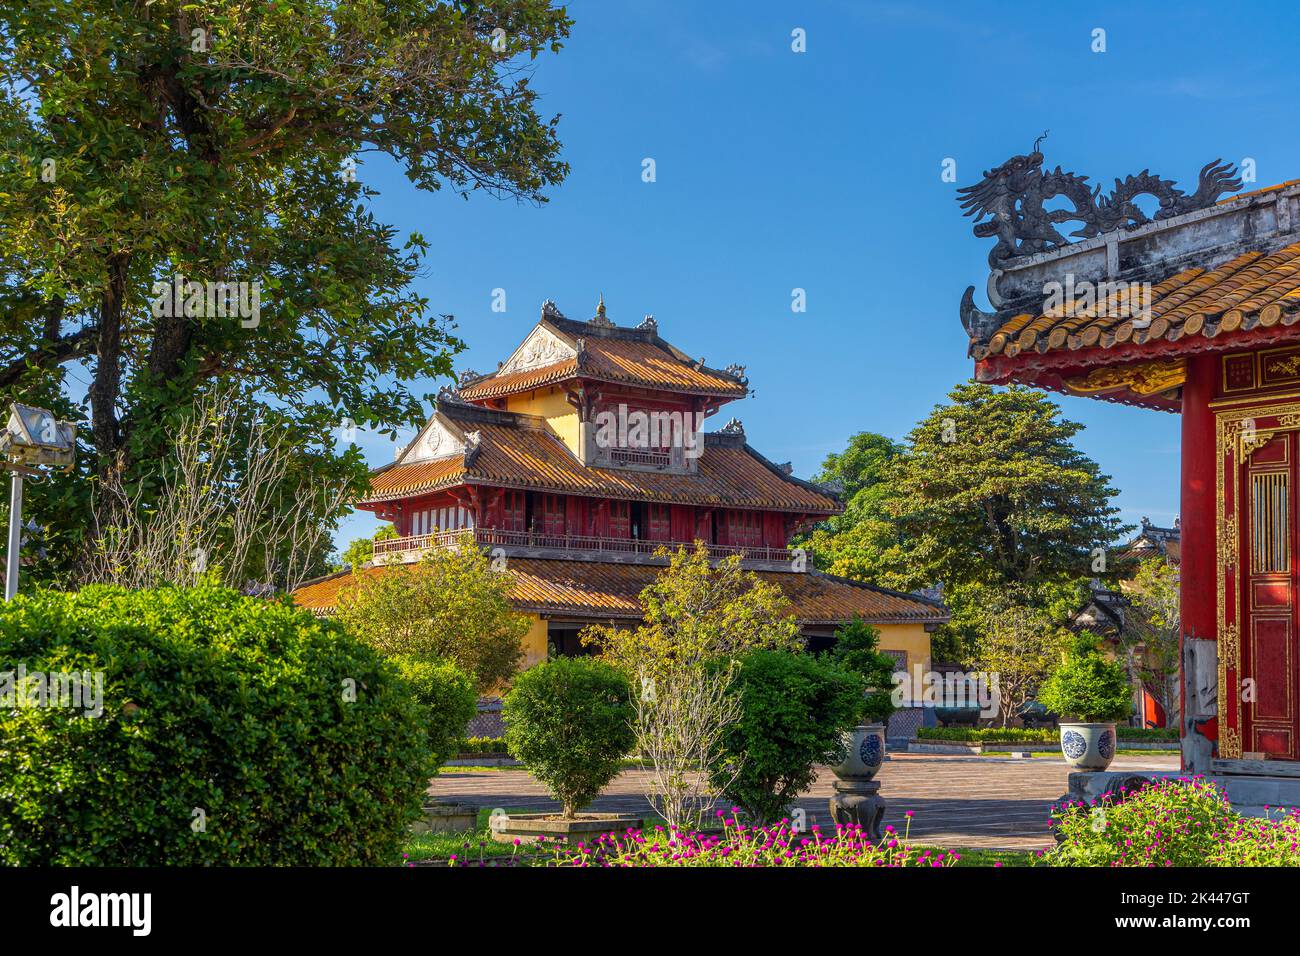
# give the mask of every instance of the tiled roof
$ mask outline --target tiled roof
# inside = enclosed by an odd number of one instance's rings
[[[474,484],[654,502],[760,508],[797,513],[838,514],[843,507],[831,496],[779,472],[746,444],[709,435],[698,463],[698,473],[693,475],[588,467],[581,464],[557,436],[527,417],[495,412],[496,422],[458,423],[461,428],[479,431],[479,450],[468,468],[462,455],[415,463],[390,465],[372,474],[370,502],[389,501],[463,484]],[[435,414],[455,416],[460,411],[448,405]]]
[[[508,567],[513,576],[512,601],[519,609],[546,614],[561,614],[594,619],[640,619],[639,593],[656,578],[661,566],[521,558],[511,558]],[[910,623],[943,623],[949,616],[940,603],[817,572],[803,573],[757,572],[757,577],[780,586],[792,605],[793,614],[805,625],[832,625],[848,620],[856,613],[875,624]],[[343,572],[306,584],[293,593],[296,604],[317,612],[328,612],[335,606],[340,591],[355,579],[351,572]],[[389,573],[403,565],[379,565],[362,572],[366,577]]]
[[[743,397],[748,394],[748,386],[734,375],[706,367],[669,344],[652,331],[605,325],[596,326],[561,318],[544,318],[540,325],[576,350],[579,340],[583,343],[581,359],[568,358],[537,368],[491,375],[468,382],[459,388],[460,395],[468,401],[481,401],[560,382],[577,377],[663,390],[721,397]]]
[[[978,361],[1002,354],[1011,359],[1022,352],[1059,353],[1092,348],[1109,349],[1130,343],[1138,345],[1196,337],[1211,339],[1223,333],[1292,324],[1300,320],[1300,242],[1266,253],[1256,251],[1239,254],[1213,268],[1187,268],[1153,284],[1149,327],[1124,314],[1124,303],[1119,292],[1079,312],[1068,306],[1057,315],[1022,313],[1004,322],[985,343],[974,343],[972,353]]]

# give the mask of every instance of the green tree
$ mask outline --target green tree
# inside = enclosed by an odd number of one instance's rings
[[[1121,637],[1134,669],[1146,688],[1163,708],[1167,728],[1179,726],[1180,599],[1179,571],[1161,556],[1141,563],[1133,579],[1122,583],[1121,589],[1130,602],[1130,613]]]
[[[866,683],[860,674],[811,656],[759,650],[744,656],[731,688],[741,703],[741,718],[724,731],[722,753],[711,769],[714,786],[763,824],[777,820],[794,799],[814,782],[814,764],[843,758],[842,736],[859,718]]]
[[[353,539],[342,553],[340,565],[335,570],[360,570],[373,556],[375,542],[394,539],[399,536],[394,526],[390,524],[384,524],[379,527],[372,536]]]
[[[513,579],[509,572],[495,572],[482,549],[467,545],[456,548],[433,548],[416,564],[386,566],[382,574],[356,574],[352,582],[340,591],[336,615],[350,630],[385,655],[450,660],[474,676],[479,693],[491,693],[513,677],[522,657],[521,641],[531,625],[527,617],[514,611],[509,600]]]
[[[907,571],[914,587],[941,581],[947,586],[977,583],[994,586],[1025,585],[1084,577],[1091,573],[1093,549],[1104,547],[1125,530],[1111,501],[1116,492],[1098,466],[1072,443],[1083,426],[1059,417],[1059,408],[1042,392],[1014,385],[1001,390],[979,383],[957,385],[950,394],[951,404],[938,407],[910,433],[908,447],[891,468],[889,508],[906,541]]]
[[[581,807],[591,802],[619,771],[620,763],[633,746],[631,688],[625,675],[607,663],[588,657],[549,660],[521,673],[503,703],[507,747],[562,805],[562,816],[572,819]]]
[[[129,495],[162,482],[173,421],[216,379],[254,383],[252,414],[277,415],[311,467],[350,475],[359,491],[366,481],[361,456],[337,454],[333,435],[345,421],[390,435],[425,418],[424,399],[402,382],[451,374],[450,356],[461,347],[451,323],[410,287],[430,249],[419,233],[403,237],[370,211],[375,192],[358,158],[374,152],[395,161],[418,190],[484,191],[539,202],[565,175],[554,119],[540,117],[526,67],[543,52],[559,50],[571,21],[547,0],[299,0],[238,4],[223,0],[161,0],[135,5],[108,0],[0,0],[0,398],[19,397],[81,422],[80,474],[121,475]],[[54,570],[69,563],[88,532],[88,484],[75,474],[32,485],[30,513],[45,527]],[[186,294],[183,310],[163,309],[176,276],[198,283],[242,283],[244,311],[221,315],[216,299]],[[90,379],[84,400],[73,392],[79,375]]]
[[[653,765],[646,784],[647,799],[672,826],[698,826],[712,769],[721,758],[724,732],[740,718],[739,699],[729,691],[741,656],[755,649],[802,650],[798,624],[781,589],[742,569],[737,556],[712,564],[703,545],[692,550],[680,547],[670,555],[669,565],[640,594],[643,622],[635,628],[596,626],[584,630],[583,642],[600,647],[603,658],[629,676],[636,690],[634,725],[639,751]]]
[[[983,621],[974,648],[972,665],[980,671],[995,676],[998,713],[1003,728],[1034,697],[1057,659],[1064,639],[1063,631],[1042,608],[1023,602],[1023,597],[1013,592],[999,594],[984,591]]]
[[[693,551],[681,546],[672,554],[660,548],[660,556],[668,555],[670,564],[639,594],[644,618],[638,627],[591,626],[583,632],[583,643],[598,646],[605,659],[633,675],[648,679],[685,667],[694,667],[719,659],[734,659],[753,649],[801,650],[802,646],[798,623],[790,610],[790,603],[780,588],[743,569],[737,555],[712,563],[706,548],[699,544]]]
[[[855,614],[852,619],[836,629],[836,644],[822,656],[829,661],[863,678],[866,692],[859,710],[859,719],[864,723],[887,721],[896,708],[893,702],[893,675],[897,665],[893,658],[878,651],[880,631]]]

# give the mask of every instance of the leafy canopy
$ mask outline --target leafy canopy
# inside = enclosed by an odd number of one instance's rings
[[[531,625],[527,617],[514,611],[509,600],[513,579],[509,572],[495,572],[482,549],[466,544],[459,547],[430,549],[417,564],[384,566],[357,574],[339,593],[336,614],[349,630],[386,655],[451,660],[474,677],[479,693],[488,693],[512,678],[522,657],[521,641]]]
[[[798,623],[790,611],[790,603],[778,586],[765,582],[754,573],[743,570],[737,555],[712,564],[706,548],[701,545],[690,551],[683,546],[670,554],[663,548],[658,553],[669,556],[669,564],[640,594],[644,621],[634,629],[595,625],[584,630],[583,643],[598,646],[606,660],[632,674],[651,679],[679,668],[702,666],[713,660],[735,658],[754,648],[797,650],[802,648]]]
[[[215,379],[235,379],[256,385],[255,413],[279,414],[310,467],[349,474],[360,491],[366,482],[362,457],[335,452],[335,436],[343,420],[390,435],[425,418],[424,399],[402,383],[451,374],[450,356],[461,348],[448,317],[438,315],[410,284],[427,267],[428,243],[419,233],[404,236],[374,216],[365,156],[375,153],[398,165],[418,190],[486,191],[537,202],[566,175],[553,119],[541,117],[527,68],[541,53],[558,51],[571,21],[547,0],[291,0],[238,4],[220,0],[0,0],[0,398],[20,398],[81,422],[80,474],[124,473],[128,492],[160,481],[174,415]],[[65,565],[88,530],[87,482],[75,475],[33,485],[30,513],[46,526],[52,572]],[[154,305],[177,275],[196,282],[228,282],[261,283],[258,316],[222,315],[196,304],[170,316]]]

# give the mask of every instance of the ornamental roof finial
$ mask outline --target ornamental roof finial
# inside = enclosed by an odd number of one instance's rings
[[[613,323],[607,318],[605,305],[602,291],[599,298],[596,314],[589,322],[590,325],[609,328],[613,327]]]

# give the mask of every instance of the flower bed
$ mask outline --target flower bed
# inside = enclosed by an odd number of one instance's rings
[[[959,854],[914,847],[907,842],[907,832],[899,837],[892,827],[886,827],[886,838],[877,844],[857,825],[836,825],[834,834],[825,834],[815,825],[806,833],[792,829],[788,818],[771,827],[748,827],[739,821],[735,807],[730,817],[718,810],[723,827],[720,833],[685,832],[658,826],[648,831],[634,829],[602,835],[593,842],[561,849],[547,865],[589,867],[942,867],[957,864]]]
[[[1300,865],[1300,810],[1278,811],[1270,818],[1245,818],[1233,811],[1220,787],[1199,777],[1158,780],[1135,793],[1103,794],[1091,807],[1079,802],[1053,808],[1052,822],[1061,830],[1062,844],[1045,854],[1039,862],[1054,866],[1196,866],[1223,867]]]

